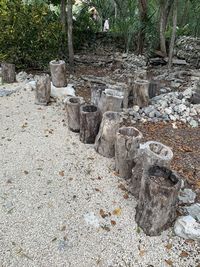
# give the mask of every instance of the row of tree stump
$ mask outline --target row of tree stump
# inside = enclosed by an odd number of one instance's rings
[[[92,91],[93,104],[85,104],[82,98],[78,97],[70,97],[65,100],[68,122],[68,126],[71,131],[80,133],[80,141],[89,144],[93,144],[96,151],[103,156],[110,158],[115,157],[115,168],[121,178],[127,179],[131,179],[132,191],[138,202],[136,209],[136,221],[147,235],[158,235],[164,230],[168,228],[175,219],[176,215],[176,207],[178,198],[178,194],[181,186],[181,179],[174,171],[170,170],[170,163],[173,157],[173,154],[170,148],[158,142],[151,141],[142,144],[143,134],[131,124],[126,125],[121,110],[124,100],[124,95],[127,94],[126,104],[130,99],[131,93],[134,99],[139,99],[137,103],[139,106],[148,105],[148,91],[149,85],[146,80],[135,80],[134,85],[125,91],[102,88],[97,92]],[[49,97],[50,79],[48,75],[44,75],[37,81],[36,94],[40,98],[39,104],[46,104]],[[142,78],[143,72],[138,76]]]
[[[141,144],[143,135],[139,130],[132,126],[124,126],[123,117],[120,112],[109,111],[104,113],[101,122],[101,114],[97,106],[83,104],[81,99],[77,97],[75,98],[68,98],[66,105],[69,129],[76,132],[80,131],[80,140],[85,143],[94,143],[94,147],[97,152],[103,156],[110,158],[115,157],[115,169],[123,179],[127,179],[131,178],[132,184],[132,192],[139,202],[136,209],[136,221],[147,235],[159,235],[163,230],[167,229],[176,218],[176,208],[178,199],[178,195],[181,185],[181,179],[176,173],[169,168],[173,155],[170,148],[158,142],[151,141]]]
[[[150,83],[147,79],[147,74],[146,70],[136,70],[133,76],[129,74],[127,84],[120,84],[120,86],[113,86],[107,87],[101,84],[97,84],[91,88],[91,103],[99,107],[102,113],[102,114],[107,111],[122,111],[123,108],[131,108],[135,105],[142,107],[148,106],[149,102],[149,99],[155,96],[157,91],[158,91],[159,85],[156,81],[151,80]]]

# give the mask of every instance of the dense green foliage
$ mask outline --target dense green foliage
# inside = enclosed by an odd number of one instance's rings
[[[25,4],[20,0],[1,0],[0,11],[0,30],[1,28],[0,36],[0,45],[1,49],[0,54],[0,61],[7,61],[14,62],[19,67],[41,67],[52,59],[58,57],[60,52],[60,45],[62,36],[60,35],[61,27],[59,22],[55,13],[51,11],[48,5],[43,2],[36,2],[29,4]]]
[[[0,0],[0,62],[5,61],[14,62],[19,67],[40,68],[48,64],[49,61],[54,58],[67,58],[67,36],[63,34],[60,16],[60,6],[61,0]],[[131,49],[137,49],[139,37],[143,36],[146,51],[150,51],[154,49],[159,49],[159,28],[161,8],[167,1],[173,2],[173,0],[85,0],[77,5],[74,0],[73,13],[74,23],[73,30],[73,38],[75,50],[81,47],[83,43],[94,40],[96,32],[102,31],[104,21],[109,18],[110,26],[110,32],[124,40],[124,50],[128,52]],[[200,36],[200,26],[199,22],[200,16],[200,0],[180,0],[178,6],[178,14],[177,35],[189,35],[197,37]],[[172,30],[172,22],[173,4],[167,20],[165,32],[166,41],[168,42],[171,36]],[[146,3],[146,18],[142,20],[140,5]],[[98,14],[98,19],[95,21],[92,17],[91,8],[95,8]]]

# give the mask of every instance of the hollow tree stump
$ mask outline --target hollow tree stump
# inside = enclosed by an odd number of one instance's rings
[[[109,158],[114,157],[115,153],[115,145],[116,133],[119,128],[122,121],[122,119],[120,114],[121,113],[108,111],[103,114],[102,122],[101,123],[99,132],[95,140],[95,150],[100,154],[104,156]]]
[[[14,64],[6,63],[2,63],[2,83],[14,83],[16,80],[15,66]]]
[[[80,130],[80,105],[84,103],[82,98],[78,97],[68,97],[66,101],[66,107],[68,122],[68,127],[71,131],[75,132],[79,132]]]
[[[95,142],[95,139],[98,133],[100,124],[101,122],[101,113],[97,106],[91,105],[82,105],[80,108],[80,141],[84,143],[91,144]]]
[[[140,195],[137,207],[136,208],[136,215],[135,217],[139,227],[141,227],[147,235],[152,236],[160,235],[162,231],[167,229],[172,224],[176,217],[176,211],[178,200],[178,194],[181,187],[181,178],[173,171],[167,168],[154,165],[144,170],[141,183]]]
[[[173,154],[172,150],[168,147],[159,142],[151,141],[149,141],[141,145],[135,158],[135,165],[133,169],[132,170],[132,178],[131,176],[132,182],[132,192],[135,197],[138,198],[139,196],[141,185],[141,180],[143,171],[147,169],[151,166],[155,165],[163,167],[169,167],[172,159],[173,158]]]
[[[35,99],[35,104],[43,105],[47,105],[50,101],[51,85],[51,83],[50,78],[48,74],[45,74],[41,76],[38,76],[36,82]]]
[[[143,107],[148,106],[149,100],[149,82],[146,80],[137,80],[134,82],[133,95],[133,105],[138,105],[139,107]]]
[[[152,80],[151,82],[150,80],[148,92],[149,92],[149,97],[150,99],[156,96],[156,93],[159,91],[160,87],[159,81],[156,81]]]
[[[102,92],[98,107],[99,107],[100,111],[101,109],[102,114],[106,112],[107,111],[111,111],[120,112],[122,109],[123,105],[124,93],[118,90],[109,89],[105,89],[105,90],[106,91]]]
[[[91,89],[91,103],[94,105],[98,106],[102,93],[105,90],[106,86],[107,85],[97,85],[99,86],[95,85],[97,86],[92,86]]]
[[[51,76],[52,78],[52,82],[55,87],[65,87],[67,85],[66,70],[66,66],[65,61],[61,60],[54,60],[49,63],[50,67]]]
[[[120,177],[126,179],[130,178],[132,174],[132,170],[135,165],[135,157],[139,148],[139,145],[142,138],[143,137],[141,132],[135,128],[133,127],[121,127],[117,132],[116,136],[115,145],[115,168],[117,172],[118,172]]]

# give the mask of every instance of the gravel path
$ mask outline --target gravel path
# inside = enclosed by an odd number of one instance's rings
[[[169,266],[194,267],[199,266],[199,248],[197,242],[187,241],[174,236],[172,230],[164,232],[160,237],[146,237],[134,221],[136,201],[126,190],[129,186],[113,172],[114,160],[101,157],[95,152],[92,145],[85,145],[80,143],[78,134],[68,131],[65,113],[61,104],[53,102],[50,106],[44,107],[34,105],[34,92],[22,89],[12,95],[0,98],[0,120],[1,124],[0,131],[0,171],[0,267],[7,267],[91,267],[95,266],[108,267],[160,267]]]

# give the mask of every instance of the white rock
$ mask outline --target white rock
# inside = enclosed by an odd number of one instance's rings
[[[51,82],[51,96],[56,98],[60,98],[68,96],[75,96],[75,91],[73,87],[73,84],[68,84],[68,86],[66,87],[60,87],[62,88],[55,87]]]
[[[191,206],[185,207],[185,209],[188,213],[188,214],[198,221],[199,223],[200,221],[200,204],[198,203],[192,205]]]
[[[191,120],[189,123],[192,128],[197,128],[198,126],[198,122],[195,120]]]
[[[172,113],[172,109],[169,107],[170,108],[165,108],[165,112],[168,116],[169,115]]]
[[[186,110],[187,106],[186,108],[186,105],[182,104],[178,106],[178,112],[181,113]]]
[[[192,96],[193,90],[193,88],[187,88],[183,93],[184,96]]]
[[[180,202],[184,204],[191,204],[195,202],[196,195],[197,194],[190,189],[186,188],[183,190],[181,190],[178,197]]]
[[[133,111],[138,112],[140,108],[138,105],[134,105],[133,107]]]
[[[177,119],[175,116],[171,115],[169,115],[170,120],[174,121],[178,120]]]
[[[30,86],[31,89],[35,90],[36,86],[36,81],[33,80],[33,81],[28,82],[26,85],[26,86]]]
[[[189,216],[183,216],[178,218],[175,223],[174,227],[174,231],[176,235],[186,239],[191,239],[200,241],[200,224],[196,222],[196,221],[192,216],[188,215]]]
[[[17,82],[21,82],[25,81],[28,77],[28,74],[26,72],[22,71],[23,72],[19,72],[16,76],[16,80]]]

